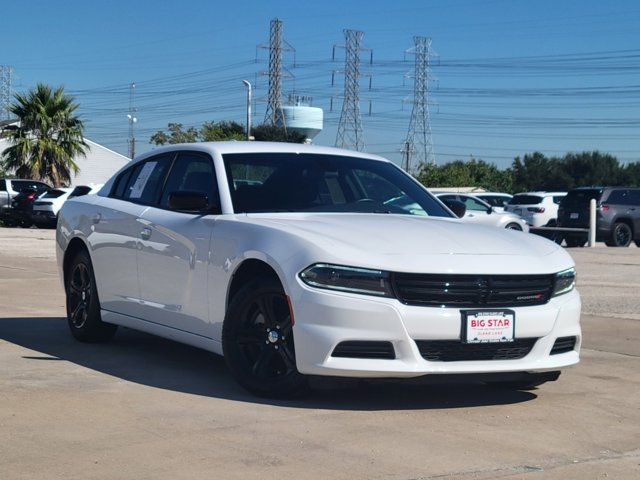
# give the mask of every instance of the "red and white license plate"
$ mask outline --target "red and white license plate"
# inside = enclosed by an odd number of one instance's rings
[[[463,342],[468,343],[481,343],[512,342],[514,339],[515,313],[511,310],[486,310],[480,311],[476,310],[472,311],[462,311],[462,323]]]

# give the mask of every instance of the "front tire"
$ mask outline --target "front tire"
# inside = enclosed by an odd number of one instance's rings
[[[307,389],[307,378],[298,372],[296,365],[293,333],[292,328],[293,324],[287,298],[278,280],[267,278],[259,278],[242,287],[231,301],[224,322],[222,337],[224,358],[233,377],[244,388],[255,395],[273,398],[284,398],[296,396]]]
[[[82,342],[104,342],[110,340],[116,332],[117,326],[102,321],[100,306],[92,264],[88,253],[84,250],[78,252],[72,260],[65,277],[67,319],[70,330],[75,339]]]
[[[607,246],[612,247],[628,247],[631,242],[633,237],[633,233],[631,228],[627,223],[619,222],[615,223],[610,235],[609,239],[605,242]]]

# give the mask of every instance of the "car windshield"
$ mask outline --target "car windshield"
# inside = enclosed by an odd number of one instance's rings
[[[524,194],[516,194],[509,202],[510,205],[532,205],[536,204],[541,203],[543,199],[541,196]]]
[[[572,205],[588,205],[590,200],[593,199],[599,200],[602,190],[600,189],[581,189],[577,190],[572,190],[562,199],[561,204],[565,206]]]
[[[347,156],[312,154],[280,153],[224,154],[224,161],[235,213],[280,212],[344,212],[387,213],[447,217],[452,217],[451,213],[439,202],[402,171],[391,163]]]

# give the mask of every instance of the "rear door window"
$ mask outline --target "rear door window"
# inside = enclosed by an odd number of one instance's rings
[[[541,196],[524,194],[516,194],[509,202],[510,205],[533,205],[541,203],[543,199]]]
[[[461,196],[460,198],[465,205],[467,210],[476,211],[481,211],[486,212],[488,208],[484,203],[471,197]]]
[[[44,199],[53,199],[58,198],[60,197],[66,193],[65,191],[56,189],[52,189],[52,190],[47,191],[44,195],[39,198]]]
[[[165,155],[150,159],[135,166],[128,180],[127,185],[123,194],[124,199],[139,203],[150,205],[157,203],[163,186],[166,175],[170,166],[173,155]]]

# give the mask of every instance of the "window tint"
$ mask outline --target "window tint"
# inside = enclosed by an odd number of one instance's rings
[[[534,205],[542,202],[543,198],[537,195],[517,194],[509,201],[509,205]]]
[[[631,204],[631,200],[629,197],[629,190],[625,189],[621,189],[619,190],[615,190],[611,191],[607,199],[602,202],[604,203],[618,205],[627,205]]]
[[[168,208],[168,203],[169,195],[174,192],[184,191],[199,192],[205,193],[209,199],[209,206],[219,205],[219,200],[217,187],[212,160],[209,156],[198,154],[180,153],[174,163],[166,183],[160,203],[161,208]]]
[[[274,153],[253,153],[249,154],[225,154],[224,159],[227,177],[235,212],[240,213],[290,211],[382,213],[391,213],[451,217],[450,213],[428,193],[407,175],[390,163],[347,156],[312,154]]]
[[[0,181],[0,191],[6,191],[6,180],[2,179]]]
[[[602,190],[600,189],[578,189],[570,191],[565,197],[564,196],[561,202],[563,206],[588,206],[590,200],[593,199],[599,200]]]
[[[480,201],[473,198],[465,196],[461,196],[461,200],[465,205],[467,210],[478,211],[482,211],[486,212],[488,207]]]
[[[553,203],[559,205],[564,197],[564,195],[560,195],[562,196],[553,196]]]
[[[47,190],[51,188],[51,187],[41,182],[34,181],[28,180],[12,180],[11,182],[13,190],[17,192],[21,192],[21,191],[26,189],[39,191],[43,190]]]
[[[134,167],[124,192],[123,198],[132,201],[145,204],[153,204],[157,202],[163,185],[166,174],[171,164],[172,155],[155,157],[147,161],[140,163]]]
[[[68,198],[72,198],[86,195],[91,191],[91,187],[87,186],[77,186],[70,194]]]
[[[635,206],[640,206],[640,190],[636,189],[637,190],[630,190],[629,196],[630,202],[629,204]]]
[[[66,193],[65,191],[56,189],[52,189],[52,190],[47,191],[44,195],[39,198],[44,199],[51,199],[58,198],[60,197]]]
[[[480,195],[479,198],[487,203],[492,206],[497,207],[504,207],[508,202],[510,198],[504,196],[484,195]]]

